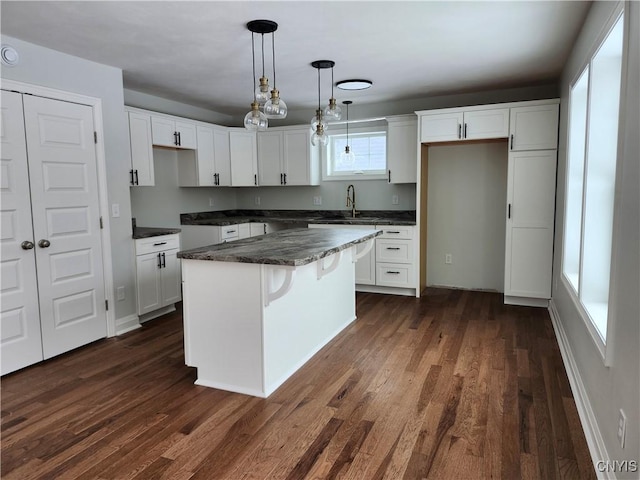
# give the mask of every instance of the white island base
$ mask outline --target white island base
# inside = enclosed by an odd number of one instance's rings
[[[354,262],[357,247],[353,246],[334,254],[303,266],[285,266],[264,264],[182,259],[184,309],[185,359],[187,365],[198,368],[196,384],[266,398],[326,344],[355,319],[355,283]]]

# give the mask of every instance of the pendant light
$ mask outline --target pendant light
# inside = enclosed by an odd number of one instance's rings
[[[247,26],[252,32],[252,55],[253,77],[253,101],[251,104],[251,110],[244,116],[244,125],[247,130],[252,131],[263,131],[267,129],[268,125],[268,120],[264,113],[259,110],[259,104],[256,97],[255,72],[255,61],[254,34],[256,31],[252,30],[252,25],[256,22],[262,22],[258,20],[258,21],[249,22]]]
[[[350,147],[349,142],[349,105],[353,103],[351,100],[346,100],[342,102],[346,107],[346,143],[345,150],[341,153],[339,161],[341,165],[348,166],[353,166],[355,163],[355,156]]]
[[[274,85],[271,91],[271,96],[269,100],[267,100],[264,106],[264,112],[267,118],[280,119],[286,118],[288,110],[285,102],[280,97],[276,82],[275,50],[274,35],[272,31],[272,55],[273,75]]]
[[[328,141],[328,137],[326,133],[327,125],[323,115],[323,111],[321,105],[320,74],[320,70],[334,67],[335,62],[328,60],[319,60],[311,63],[312,66],[318,70],[318,107],[314,116],[311,121],[311,127],[313,131],[311,138],[311,142],[313,146],[321,145],[322,146],[326,146]]]
[[[333,65],[331,68],[331,98],[329,99],[329,103],[324,109],[324,116],[327,121],[338,121],[341,119],[342,111],[340,107],[336,103],[336,99],[334,98],[333,91],[334,84]]]

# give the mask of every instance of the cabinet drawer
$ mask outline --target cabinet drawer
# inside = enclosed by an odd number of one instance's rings
[[[383,230],[382,235],[378,236],[377,239],[389,239],[393,238],[406,239],[413,239],[413,232],[415,227],[411,226],[399,226],[387,225],[385,226],[376,226],[376,230]]]
[[[231,225],[227,226],[220,226],[220,235],[221,241],[226,241],[235,240],[239,238],[239,225]]]
[[[379,262],[406,263],[412,263],[413,259],[412,242],[411,240],[400,240],[382,239],[378,238],[376,241],[376,261]]]
[[[173,249],[179,249],[180,247],[179,234],[172,234],[170,235],[164,235],[141,239],[135,239],[135,245],[136,255],[141,255],[149,253],[153,253]]]
[[[411,280],[413,276],[413,266],[406,264],[377,263],[376,274],[376,285],[382,286],[399,287],[406,287],[410,288],[413,287]]]

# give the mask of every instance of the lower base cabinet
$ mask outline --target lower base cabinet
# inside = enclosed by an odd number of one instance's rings
[[[180,247],[179,234],[173,234],[135,240],[136,258],[136,279],[138,315],[153,318],[152,312],[174,304],[182,299],[180,261],[177,257],[177,253]]]
[[[268,223],[255,222],[257,223],[251,223],[235,224],[222,226],[208,225],[181,225],[182,235],[182,250],[188,250],[194,248],[198,248],[210,245],[233,241],[261,235],[273,232],[273,230]]]

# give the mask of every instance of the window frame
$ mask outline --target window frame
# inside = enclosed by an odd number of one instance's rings
[[[386,174],[388,165],[388,130],[386,125],[354,126],[350,123],[349,126],[349,136],[356,135],[383,133],[384,134],[386,146],[385,151],[385,164],[384,169],[380,170],[380,173],[366,173],[368,172],[358,173],[336,174],[329,169],[329,158],[331,137],[339,135],[341,136],[346,135],[346,124],[337,125],[333,123],[327,133],[329,137],[328,145],[321,149],[322,180],[330,182],[333,181],[350,181],[387,180]]]
[[[616,317],[614,297],[616,290],[615,280],[617,267],[616,260],[619,247],[620,213],[620,190],[622,171],[620,165],[623,146],[624,128],[623,115],[625,111],[624,100],[625,96],[628,58],[628,39],[629,19],[623,2],[619,2],[600,32],[581,67],[570,83],[567,125],[567,146],[564,184],[565,192],[562,227],[563,233],[561,249],[560,272],[561,281],[573,303],[603,360],[605,366],[611,366],[613,355],[613,334]],[[615,154],[614,194],[613,199],[610,261],[607,306],[607,320],[604,339],[580,297],[582,285],[582,267],[583,261],[586,194],[586,183],[588,164],[590,116],[591,111],[593,61],[622,17],[622,41],[619,102],[618,107],[618,123]],[[565,272],[567,216],[567,196],[569,189],[569,155],[571,124],[571,93],[586,71],[588,72],[587,111],[583,165],[583,180],[581,202],[579,269],[578,290]]]

